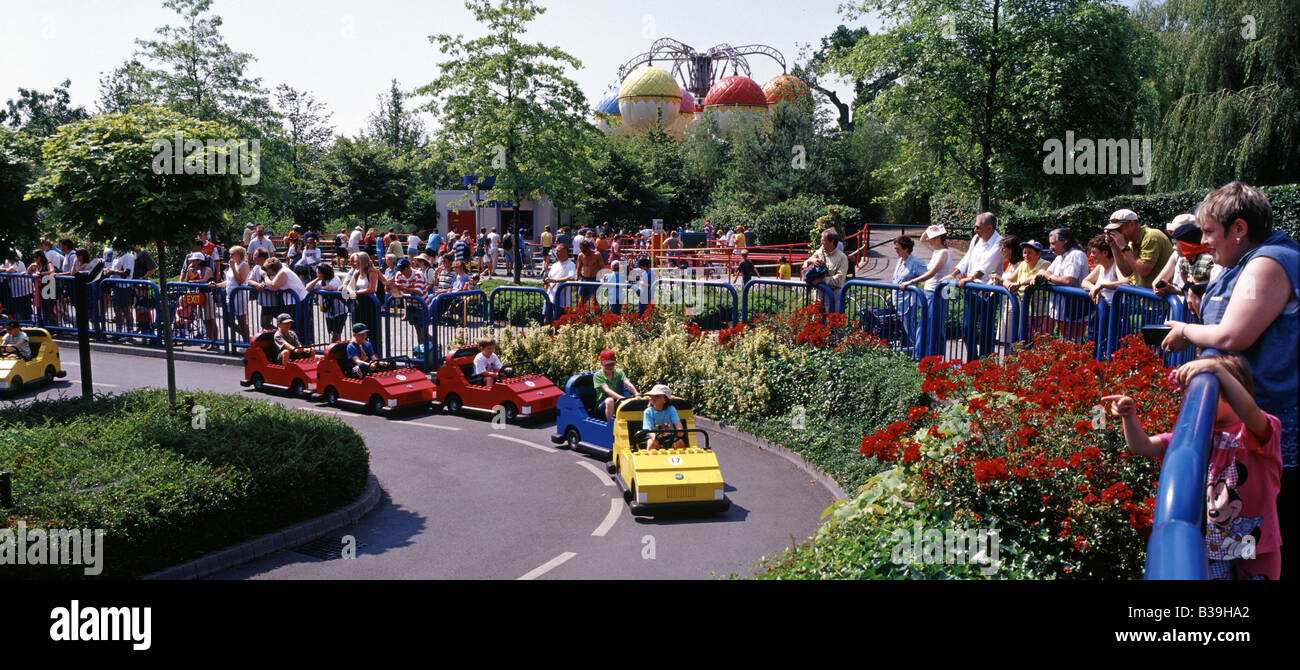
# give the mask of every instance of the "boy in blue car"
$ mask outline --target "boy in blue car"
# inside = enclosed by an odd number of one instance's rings
[[[674,432],[673,428],[680,431],[684,428],[676,409],[667,402],[671,393],[668,386],[660,384],[653,387],[648,394],[650,405],[644,412],[642,429],[654,432],[649,435],[648,449],[670,448],[666,446],[661,447],[661,441],[670,442],[672,448],[685,448],[684,432]]]

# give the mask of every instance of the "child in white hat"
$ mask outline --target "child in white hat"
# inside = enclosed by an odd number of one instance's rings
[[[684,427],[675,408],[668,403],[671,392],[668,386],[660,384],[653,387],[647,394],[650,400],[650,405],[645,411],[643,417],[643,430],[654,431],[649,437],[648,449],[660,449],[660,438],[672,441],[672,448],[685,448],[684,432],[674,434],[673,429],[682,430]]]

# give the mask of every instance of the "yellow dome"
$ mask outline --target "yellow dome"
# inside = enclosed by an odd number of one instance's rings
[[[619,92],[619,98],[652,96],[675,98],[680,101],[681,97],[680,88],[669,72],[657,67],[648,65],[637,68],[624,79]]]

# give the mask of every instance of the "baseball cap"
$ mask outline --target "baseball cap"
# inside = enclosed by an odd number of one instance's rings
[[[946,228],[940,224],[936,224],[928,227],[924,232],[921,237],[922,240],[937,238],[946,234]]]
[[[1176,240],[1193,244],[1200,244],[1202,239],[1202,230],[1194,223],[1186,223],[1179,226],[1170,233],[1171,237]]]
[[[369,328],[363,323],[357,323],[352,326],[352,331],[354,334],[367,333]]]
[[[617,357],[614,351],[609,349],[605,349],[599,353],[599,361],[603,364],[607,362],[616,362]]]
[[[1172,235],[1174,231],[1187,224],[1195,225],[1196,219],[1195,215],[1189,214],[1180,214],[1172,219],[1166,226],[1166,231]]]
[[[287,313],[283,313],[276,317],[276,323],[293,323],[294,319]]]
[[[17,320],[9,320],[6,325],[6,329],[12,329],[21,327],[21,323]]]
[[[396,269],[400,270],[404,270],[410,268],[410,261],[405,258],[400,258],[396,263]]]
[[[1133,211],[1129,209],[1121,209],[1114,212],[1110,217],[1110,221],[1138,221],[1139,219],[1138,215]]]
[[[668,386],[663,384],[657,384],[647,394],[648,396],[661,395],[669,398],[672,394]]]
[[[247,224],[246,222],[246,228],[250,229],[255,228],[255,226],[252,222],[248,222]]]

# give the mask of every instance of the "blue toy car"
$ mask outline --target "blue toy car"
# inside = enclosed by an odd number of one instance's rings
[[[551,437],[553,443],[606,459],[611,456],[614,440],[612,423],[605,420],[603,406],[593,412],[591,408],[596,404],[597,390],[593,385],[594,372],[586,372],[572,376],[565,385],[565,393],[557,402],[556,434]]]

